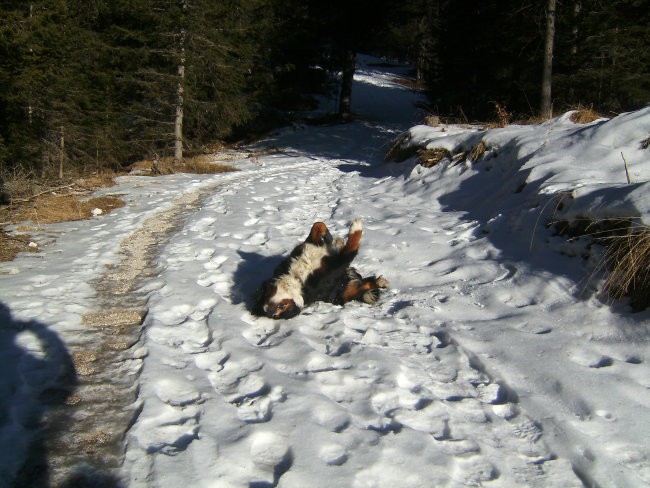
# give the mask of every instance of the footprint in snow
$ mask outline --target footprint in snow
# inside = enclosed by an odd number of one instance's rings
[[[271,319],[261,318],[256,319],[248,314],[242,316],[241,320],[251,326],[242,331],[242,335],[248,343],[256,347],[266,348],[276,346],[282,343],[285,339],[291,335],[291,331],[288,327],[282,328],[279,322]]]
[[[254,423],[267,422],[272,418],[272,406],[283,401],[286,396],[281,386],[270,388],[260,371],[264,365],[253,359],[248,361],[238,362],[221,358],[217,357],[217,362],[212,362],[210,367],[211,371],[208,375],[208,379],[215,390],[229,403],[233,404],[237,409],[237,418],[246,423]]]

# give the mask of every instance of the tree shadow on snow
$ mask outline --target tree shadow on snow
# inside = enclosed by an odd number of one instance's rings
[[[567,238],[556,234],[547,224],[552,221],[562,199],[563,194],[542,194],[542,187],[551,174],[541,176],[530,181],[532,169],[522,169],[534,155],[521,159],[516,159],[517,148],[514,142],[501,148],[497,157],[474,163],[475,174],[461,182],[457,189],[440,197],[439,200],[444,210],[465,212],[464,219],[478,224],[474,231],[474,237],[488,239],[499,252],[497,259],[514,275],[520,266],[536,274],[564,277],[577,285],[567,292],[580,299],[588,299],[598,292],[590,281],[592,272],[581,258],[582,251],[577,247],[573,250],[565,250]]]

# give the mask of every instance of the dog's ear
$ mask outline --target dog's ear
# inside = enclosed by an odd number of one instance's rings
[[[322,221],[314,223],[308,236],[306,242],[316,245],[331,245],[333,239],[326,225]]]

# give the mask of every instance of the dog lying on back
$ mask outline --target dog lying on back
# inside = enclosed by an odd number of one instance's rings
[[[346,240],[339,238],[334,239],[323,222],[314,223],[305,241],[293,249],[289,256],[275,269],[273,277],[263,283],[260,296],[253,311],[256,315],[277,319],[289,319],[299,314],[304,306],[317,301],[322,301],[340,305],[356,300],[371,304],[379,299],[379,290],[390,285],[383,276],[364,278],[350,265],[358,253],[362,231],[362,224],[358,219],[352,222]]]

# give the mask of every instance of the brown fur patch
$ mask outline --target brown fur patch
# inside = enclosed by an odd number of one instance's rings
[[[315,244],[319,244],[324,236],[328,234],[328,230],[326,226],[323,222],[317,222],[313,224],[313,225],[309,235],[309,241]]]
[[[359,248],[362,235],[362,231],[360,230],[350,234],[343,250],[344,254],[349,254],[357,252]]]

